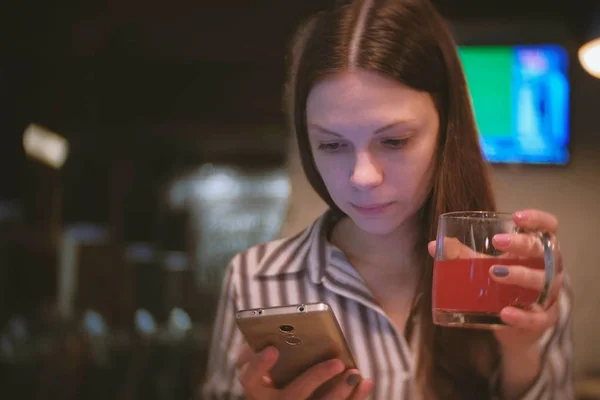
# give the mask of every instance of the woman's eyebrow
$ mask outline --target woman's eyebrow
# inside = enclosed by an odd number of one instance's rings
[[[321,132],[322,133],[335,136],[338,137],[343,137],[343,136],[339,134],[329,130],[317,124],[311,124],[308,126]]]
[[[398,126],[407,125],[416,121],[411,119],[412,120],[399,120],[383,126],[375,130],[374,133],[376,135]],[[327,129],[319,125],[320,124],[310,123],[309,127],[319,131],[322,133],[339,137],[344,137],[340,134]]]
[[[382,133],[390,129],[394,128],[398,126],[403,126],[411,124],[415,122],[417,120],[411,119],[409,120],[401,120],[395,121],[389,124],[375,130],[374,134],[377,134]]]

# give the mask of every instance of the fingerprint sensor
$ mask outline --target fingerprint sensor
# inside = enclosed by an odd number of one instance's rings
[[[293,346],[299,345],[301,343],[301,339],[295,336],[291,336],[287,338],[286,341],[287,344]]]

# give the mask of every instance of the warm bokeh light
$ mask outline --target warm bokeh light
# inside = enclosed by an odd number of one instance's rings
[[[578,54],[579,59],[582,66],[589,74],[595,77],[600,79],[600,37],[587,43],[580,48]]]
[[[56,133],[36,124],[29,124],[25,130],[23,136],[23,146],[28,157],[35,159],[56,169],[60,169],[64,164],[67,158],[69,146],[67,139]]]

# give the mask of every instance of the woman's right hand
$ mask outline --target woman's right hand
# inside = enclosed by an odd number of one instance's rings
[[[345,367],[341,360],[337,359],[329,360],[318,364],[310,368],[295,379],[283,389],[275,389],[269,377],[269,372],[276,362],[279,356],[277,348],[269,347],[258,353],[253,353],[249,346],[244,346],[238,358],[239,379],[249,399],[256,400],[277,400],[281,399],[292,400],[305,400],[310,398],[314,391],[327,381],[343,373],[343,378],[321,399],[326,400],[364,400],[372,390],[373,382],[368,379],[361,379],[359,370],[354,369],[343,372]]]

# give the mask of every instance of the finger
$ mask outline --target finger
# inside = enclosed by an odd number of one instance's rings
[[[495,248],[504,252],[514,256],[533,257],[543,259],[544,253],[544,248],[539,236],[533,233],[528,233],[508,234],[505,233],[493,235],[492,242]]]
[[[530,289],[540,291],[544,289],[545,285],[545,271],[522,266],[506,265],[494,265],[489,269],[489,273],[493,280],[500,283],[505,284],[515,285],[526,289]],[[556,296],[563,284],[563,275],[559,274],[552,279],[552,284],[550,288],[550,297]]]
[[[266,374],[267,375],[276,362],[279,354],[276,348],[272,347],[268,347],[261,352],[254,354],[249,362],[244,366],[243,375],[241,372],[239,380],[241,384],[247,392],[256,397],[261,397],[260,395],[266,389],[263,378]]]
[[[347,371],[343,374],[342,378],[321,400],[344,400],[349,399],[356,387],[360,385],[362,379],[359,371],[355,369],[352,369]]]
[[[542,332],[555,325],[558,320],[559,314],[558,304],[555,304],[545,311],[539,305],[535,305],[531,310],[524,310],[513,307],[506,307],[500,311],[500,316],[502,321],[512,327],[531,332]]]
[[[372,380],[370,379],[362,379],[362,380],[358,386],[355,390],[351,398],[353,400],[365,400],[369,394],[370,394],[373,389],[374,384]]]
[[[513,214],[513,218],[516,224],[523,228],[539,230],[545,232],[557,233],[558,228],[558,219],[553,215],[543,211],[532,209],[527,209],[518,211]]]
[[[456,238],[450,237],[445,237],[442,244],[443,254],[443,259],[450,260],[448,259],[469,258],[482,257],[486,257],[483,253],[478,253],[474,250],[466,245]],[[437,257],[437,245],[436,241],[428,243],[428,249],[431,255],[432,250]]]
[[[489,269],[490,276],[496,281],[505,284],[515,285],[523,288],[541,291],[544,287],[545,279],[544,271],[521,266],[503,265],[494,265]]]
[[[249,363],[251,359],[254,354],[253,350],[246,344],[244,344],[241,349],[238,356],[236,363],[236,367],[239,369],[245,364]]]
[[[236,367],[239,371],[239,375],[240,377],[244,375],[252,358],[254,351],[245,343],[240,350],[238,357],[236,361]],[[263,381],[267,386],[271,384],[271,382],[267,381],[268,376],[263,376]]]
[[[318,364],[310,368],[295,379],[282,391],[281,398],[300,400],[305,400],[321,385],[344,371],[345,367],[342,361],[338,359],[333,359]]]
[[[434,257],[436,256],[436,246],[437,242],[434,240],[435,241],[430,241],[428,244],[428,251],[431,256]]]
[[[248,368],[249,363],[245,363],[247,364],[244,364],[239,367],[238,368],[238,375],[240,378],[240,383],[243,376],[244,377]]]
[[[263,384],[268,387],[273,387],[273,382],[270,376],[266,375],[265,374],[262,378]]]

